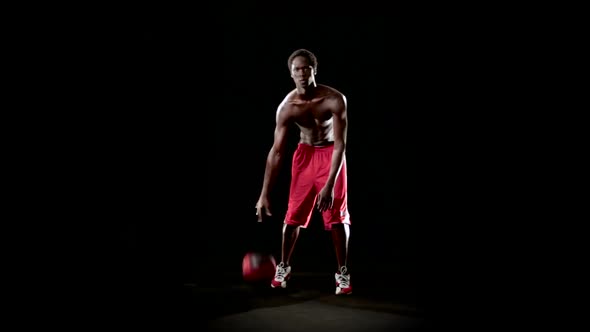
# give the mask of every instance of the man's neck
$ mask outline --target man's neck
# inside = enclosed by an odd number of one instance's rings
[[[315,92],[317,87],[315,83],[315,82],[305,88],[301,87],[298,87],[297,89],[297,93],[300,98],[305,99],[310,99],[314,96],[314,92]]]

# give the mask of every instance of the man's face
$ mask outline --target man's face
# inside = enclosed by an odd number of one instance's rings
[[[297,87],[306,87],[310,85],[314,80],[314,72],[313,68],[308,59],[302,56],[298,56],[293,59],[291,66],[291,75]]]

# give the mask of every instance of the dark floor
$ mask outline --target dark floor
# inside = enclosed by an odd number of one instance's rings
[[[363,280],[362,276],[353,280],[354,293],[346,296],[335,296],[334,275],[323,273],[294,273],[286,289],[272,289],[267,282],[259,283],[246,282],[234,276],[227,276],[214,282],[208,281],[184,284],[189,303],[187,314],[189,319],[202,329],[214,331],[262,330],[277,331],[386,331],[424,328],[424,313],[417,300],[415,291],[402,285],[390,285],[390,287],[377,287],[380,283],[371,283],[370,279]]]

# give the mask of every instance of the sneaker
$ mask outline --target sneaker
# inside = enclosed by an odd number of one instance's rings
[[[336,285],[336,290],[335,294],[338,295],[347,295],[352,293],[352,288],[350,282],[350,274],[347,273],[347,268],[344,266],[342,266],[339,272],[341,273],[335,273]]]
[[[274,288],[278,287],[285,288],[286,288],[287,282],[291,275],[291,268],[290,266],[286,267],[284,263],[282,262],[278,265],[277,265],[274,279],[271,282],[271,287]]]

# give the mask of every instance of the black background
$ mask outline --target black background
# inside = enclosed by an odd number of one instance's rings
[[[522,39],[533,33],[525,23],[526,33],[514,35],[509,23],[500,19],[502,8],[480,8],[467,17],[455,8],[416,8],[411,13],[397,9],[361,8],[352,15],[339,15],[336,7],[320,8],[289,4],[269,15],[261,14],[265,6],[243,3],[214,14],[201,8],[165,10],[151,3],[133,8],[95,8],[109,12],[83,24],[63,24],[63,29],[40,28],[36,34],[48,40],[33,51],[52,72],[36,84],[58,89],[52,100],[41,94],[33,99],[49,103],[35,119],[50,133],[34,143],[50,150],[33,164],[47,166],[39,175],[52,183],[36,195],[58,201],[36,206],[42,225],[35,255],[48,258],[47,266],[32,264],[36,282],[52,278],[75,285],[74,292],[123,313],[134,307],[147,310],[183,303],[172,298],[184,283],[209,283],[219,274],[239,275],[242,255],[250,249],[279,253],[281,224],[287,200],[288,166],[286,162],[273,198],[275,216],[262,224],[255,223],[254,207],[260,191],[266,154],[271,146],[275,107],[292,87],[285,61],[295,48],[309,48],[319,56],[318,82],[336,87],[348,97],[350,123],[348,145],[349,208],[353,220],[350,265],[352,274],[386,276],[421,295],[421,300],[443,301],[434,310],[452,309],[451,301],[465,308],[476,302],[484,307],[511,279],[510,268],[502,265],[513,257],[511,245],[522,247],[517,229],[520,216],[506,210],[523,206],[523,190],[511,190],[514,183],[522,184],[519,162],[536,135],[522,134],[529,121],[508,99],[522,92],[524,82],[521,65],[539,57],[523,50]],[[316,218],[301,237],[292,261],[299,271],[333,271],[335,262],[329,240]],[[57,277],[55,264],[65,257],[64,273]],[[74,220],[71,226],[59,227],[50,220]],[[46,251],[45,243],[59,244],[61,252]],[[43,291],[63,289],[45,281]],[[67,199],[53,192],[53,187],[67,192]],[[57,84],[59,78],[69,81],[68,88]],[[84,22],[92,11],[75,17]],[[45,127],[45,119],[50,119],[57,125]],[[522,146],[512,143],[525,136]],[[513,72],[521,74],[517,80],[511,80]],[[62,107],[74,110],[65,116]]]
[[[297,131],[291,131],[289,150],[273,195],[274,216],[261,224],[257,224],[254,207],[260,192],[267,153],[272,144],[275,112],[283,97],[294,87],[286,62],[291,52],[298,48],[310,48],[319,58],[317,82],[335,87],[347,96],[349,124],[347,152],[349,187],[349,207],[352,220],[349,269],[358,273],[384,274],[392,280],[416,287],[419,241],[412,197],[415,193],[411,138],[404,135],[403,113],[412,111],[402,101],[400,68],[401,41],[395,20],[390,17],[318,16],[308,17],[286,16],[224,17],[215,24],[224,28],[212,43],[203,42],[201,30],[182,25],[165,26],[156,20],[144,20],[145,27],[136,27],[126,40],[119,39],[122,59],[117,69],[127,68],[128,74],[118,72],[114,83],[124,102],[108,112],[115,120],[107,126],[115,130],[106,162],[113,163],[114,195],[126,202],[119,206],[125,215],[123,223],[128,231],[122,237],[147,268],[140,275],[155,267],[171,266],[170,255],[180,276],[179,283],[213,279],[219,274],[240,274],[243,254],[252,250],[280,255],[281,227],[286,207],[291,154],[297,142]],[[336,265],[331,241],[315,214],[310,227],[302,233],[291,263],[300,271],[335,271]]]
[[[84,200],[87,233],[78,241],[93,252],[83,260],[88,267],[82,278],[95,281],[98,298],[116,299],[112,309],[135,307],[147,310],[161,306],[186,283],[205,285],[225,276],[240,278],[242,255],[251,250],[280,255],[281,229],[288,196],[290,157],[298,140],[296,129],[289,136],[288,154],[272,197],[274,216],[257,224],[254,207],[261,189],[266,156],[272,144],[276,107],[294,86],[287,67],[287,57],[297,48],[308,48],[318,56],[317,82],[336,88],[347,96],[349,123],[347,153],[350,214],[352,219],[349,265],[350,273],[362,275],[375,286],[403,288],[414,298],[423,295],[423,243],[417,218],[417,178],[414,124],[417,108],[406,92],[410,90],[402,58],[404,54],[399,23],[393,16],[286,15],[220,16],[210,22],[184,21],[149,11],[115,25],[94,31],[85,37],[92,59],[99,58],[87,71],[96,78],[88,109],[80,119],[87,121],[80,134],[91,139],[83,142],[82,186],[91,189],[91,200]],[[302,232],[292,260],[293,268],[301,272],[334,272],[337,266],[330,236],[322,228],[321,220],[314,214],[310,227]],[[183,303],[169,299],[175,306]]]

